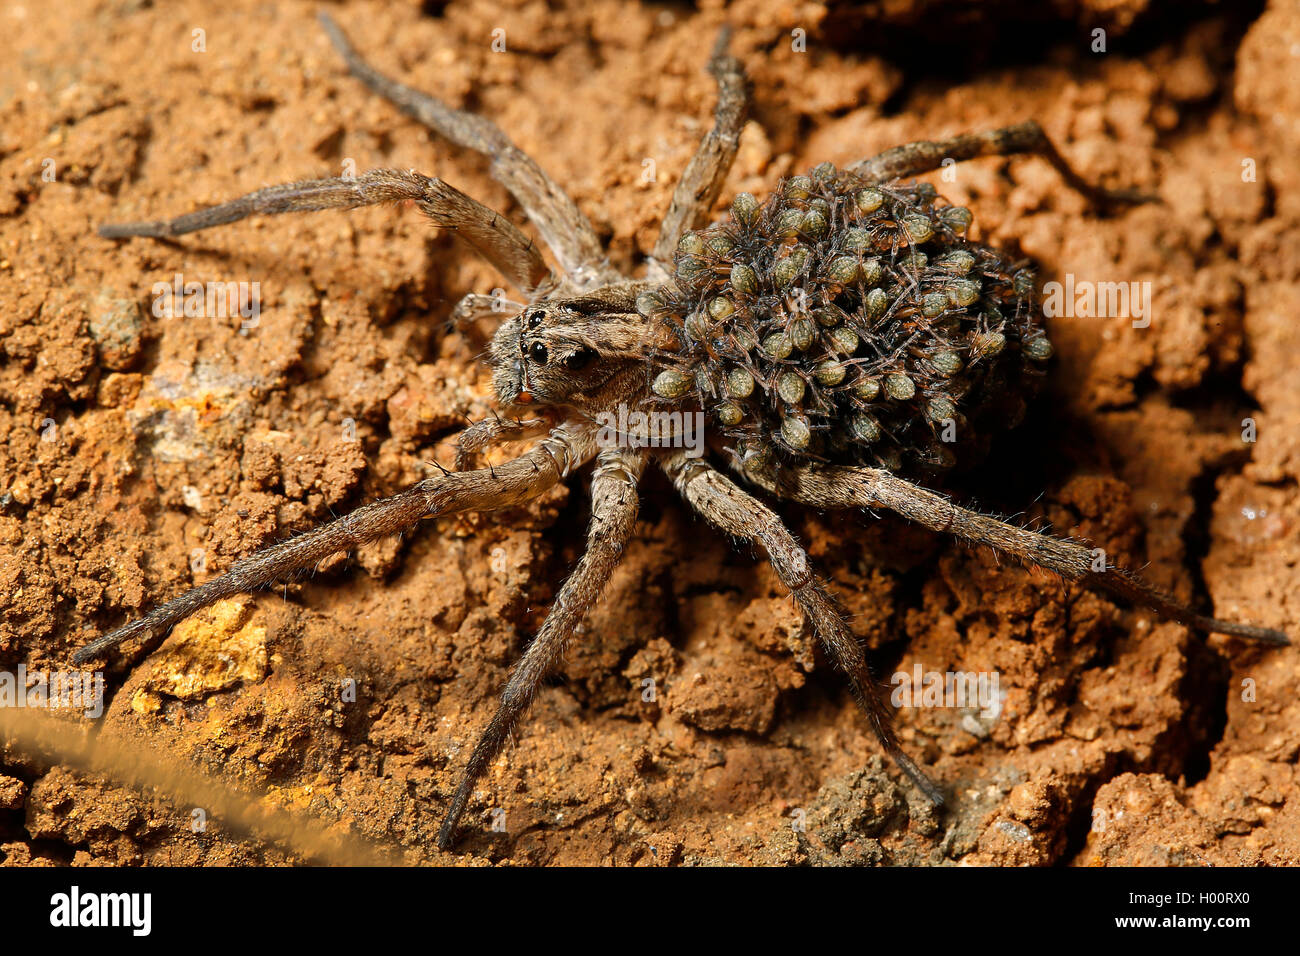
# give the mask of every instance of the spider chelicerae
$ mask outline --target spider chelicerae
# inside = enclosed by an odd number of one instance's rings
[[[662,469],[692,508],[723,533],[762,548],[829,657],[844,673],[880,744],[927,798],[940,804],[943,793],[902,750],[865,656],[843,613],[778,515],[751,492],[824,508],[882,509],[1141,604],[1190,627],[1277,644],[1289,643],[1281,632],[1204,617],[1107,562],[1103,552],[968,511],[924,486],[959,463],[980,456],[991,432],[1016,423],[1051,357],[1028,268],[965,237],[971,214],[907,178],[974,157],[1032,152],[1049,160],[1067,184],[1102,207],[1146,200],[1135,193],[1098,189],[1074,173],[1036,123],[896,147],[842,171],[825,164],[783,181],[765,202],[739,194],[727,219],[702,229],[736,153],[749,102],[748,82],[722,31],[708,66],[719,88],[714,122],[678,183],[642,279],[632,279],[611,268],[591,224],[567,195],[494,124],[394,81],[364,62],[332,19],[320,16],[325,30],[356,78],[446,139],[489,157],[493,176],[513,194],[555,257],[554,269],[520,228],[441,180],[397,169],[275,186],[169,220],[102,227],[104,238],[173,237],[257,215],[336,209],[410,200],[437,225],[454,230],[521,292],[525,305],[500,325],[489,349],[496,397],[506,414],[467,427],[459,439],[455,469],[236,562],[230,570],[80,649],[73,660],[83,664],[129,638],[157,638],[197,610],[440,514],[505,508],[533,498],[593,461],[588,545],[503,690],[499,707],[473,750],[438,835],[439,847],[449,848],[476,782],[499,754],[599,595],[635,530],[639,481],[650,464]],[[478,455],[498,442],[540,437],[531,451],[503,464],[477,469]],[[499,299],[470,294],[454,310],[459,322],[499,314]],[[692,442],[693,422],[704,422],[704,443]]]

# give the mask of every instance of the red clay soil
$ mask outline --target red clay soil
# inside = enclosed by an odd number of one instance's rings
[[[432,840],[463,764],[504,680],[579,552],[588,504],[582,475],[527,508],[426,522],[417,533],[337,558],[306,579],[220,606],[177,629],[157,651],[131,646],[108,662],[109,707],[99,721],[64,715],[69,740],[83,732],[224,782],[257,800],[394,848],[409,862],[552,864],[1294,864],[1300,860],[1300,651],[1206,636],[892,519],[781,509],[844,600],[880,671],[997,671],[1003,699],[996,718],[954,708],[901,708],[904,744],[952,795],[934,812],[885,760],[836,673],[814,649],[794,606],[760,557],[707,530],[657,477],[647,481],[639,536],[557,678],[472,801],[457,856],[439,854]],[[404,81],[491,116],[576,197],[621,269],[640,268],[676,179],[710,122],[715,92],[702,64],[724,18],[755,83],[756,103],[723,199],[826,160],[842,165],[900,143],[1038,118],[1088,179],[1158,192],[1161,202],[1099,216],[1039,158],[982,159],[928,179],[975,212],[976,235],[1037,259],[1043,277],[1152,283],[1152,319],[1053,317],[1054,382],[1025,421],[954,494],[980,508],[1091,541],[1162,587],[1219,615],[1300,633],[1300,190],[1300,9],[1282,0],[1235,13],[1168,2],[894,3],[867,6],[750,0],[730,6],[523,3],[330,5],[361,51]],[[259,219],[169,242],[99,240],[96,225],[179,213],[274,183],[395,165],[439,176],[523,222],[481,159],[449,147],[348,77],[305,3],[66,1],[55,15],[37,2],[0,11],[0,670],[65,668],[79,644],[228,567],[237,557],[434,473],[432,462],[452,463],[455,432],[493,409],[482,351],[491,326],[452,332],[445,321],[459,297],[503,285],[491,270],[408,208]],[[0,856],[7,864],[280,863],[314,858],[291,840],[256,838],[213,817],[196,833],[192,804],[80,772],[11,738],[0,750]],[[155,318],[153,285],[185,279],[260,283],[261,318]]]

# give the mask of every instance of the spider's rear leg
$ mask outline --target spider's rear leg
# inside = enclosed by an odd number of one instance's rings
[[[449,849],[475,784],[490,766],[536,696],[543,680],[560,662],[575,629],[594,604],[622,556],[626,544],[633,534],[638,508],[637,485],[645,464],[645,454],[621,449],[607,449],[601,452],[592,479],[592,512],[587,535],[587,548],[570,577],[565,581],[537,635],[515,667],[503,691],[499,708],[476,744],[436,839],[440,849]]]
[[[852,694],[867,717],[883,749],[936,806],[944,802],[941,791],[903,750],[893,728],[892,715],[877,689],[877,684],[864,654],[843,613],[811,569],[808,556],[777,515],[709,465],[680,453],[662,460],[665,471],[691,506],[712,524],[731,536],[761,544],[779,578],[794,596],[829,656],[847,675]]]
[[[110,240],[135,237],[170,238],[209,228],[233,223],[252,216],[352,208],[411,199],[436,225],[455,231],[515,286],[531,294],[545,283],[551,273],[532,240],[514,225],[494,211],[446,183],[410,170],[376,169],[359,176],[312,180],[267,187],[223,203],[165,220],[100,226],[99,235]]]
[[[677,184],[651,255],[652,267],[663,271],[672,262],[678,241],[685,232],[700,226],[711,210],[736,155],[740,136],[749,110],[750,92],[747,76],[739,60],[725,53],[731,31],[724,27],[718,37],[707,68],[719,87],[713,127],[700,144]]]
[[[959,162],[982,156],[1002,156],[1021,153],[1037,154],[1047,160],[1070,186],[1100,208],[1153,201],[1159,198],[1133,189],[1111,190],[1094,185],[1076,172],[1059,152],[1037,121],[1030,121],[978,133],[963,134],[939,141],[920,141],[894,147],[850,167],[850,171],[873,183],[882,183],[930,172],[940,168],[947,159]]]
[[[784,471],[778,483],[780,493],[794,500],[825,508],[884,508],[937,531],[950,533],[1012,556],[1023,563],[1037,565],[1069,578],[1151,608],[1162,616],[1202,632],[1216,632],[1277,645],[1290,644],[1288,637],[1278,630],[1205,617],[1138,579],[1133,573],[1105,563],[1103,551],[1099,569],[1097,552],[1081,544],[1033,532],[957,506],[942,496],[909,483],[882,469],[845,467],[810,467]]]
[[[334,20],[322,11],[317,17],[351,73],[374,92],[386,98],[406,114],[458,146],[481,153],[490,159],[492,176],[513,194],[559,261],[562,268],[579,286],[616,280],[619,275],[606,264],[602,245],[587,217],[578,208],[572,199],[490,119],[449,107],[440,100],[396,81],[378,71],[363,59]]]
[[[547,439],[520,457],[491,469],[447,474],[421,481],[403,493],[359,507],[341,518],[296,537],[268,547],[236,563],[228,572],[188,591],[138,619],[90,643],[73,654],[73,663],[82,664],[124,641],[138,637],[161,637],[179,621],[222,599],[258,589],[294,571],[311,567],[331,555],[404,530],[424,518],[462,511],[502,509],[537,497],[595,454],[595,431],[585,425],[558,426]]]

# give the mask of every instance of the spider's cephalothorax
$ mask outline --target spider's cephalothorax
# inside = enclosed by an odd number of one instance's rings
[[[1033,296],[1033,274],[1000,253],[963,238],[971,222],[970,210],[945,203],[928,183],[874,185],[824,163],[805,176],[786,178],[764,204],[743,193],[732,202],[729,220],[683,236],[676,249],[674,282],[639,297],[642,310],[668,324],[678,348],[659,357],[653,392],[662,400],[700,403],[749,471],[772,477],[778,464],[813,461],[876,465],[897,474],[926,474],[949,469],[964,451],[968,459],[990,431],[1017,423],[1051,353]]]
[[[970,212],[940,202],[931,186],[903,180],[975,156],[1031,152],[1049,160],[1068,184],[1103,207],[1144,198],[1095,188],[1073,172],[1035,122],[889,149],[842,172],[826,164],[783,182],[763,205],[746,193],[734,200],[730,221],[692,233],[708,217],[735,155],[749,91],[740,62],[725,54],[725,29],[709,65],[720,90],[714,125],[678,182],[642,281],[622,276],[607,263],[595,230],[570,198],[494,125],[391,80],[363,61],[329,17],[321,20],[354,76],[447,139],[491,157],[493,174],[512,192],[556,257],[554,270],[519,227],[441,180],[399,169],[275,186],[168,220],[102,227],[104,238],[171,237],[261,214],[349,208],[404,199],[469,243],[524,294],[523,306],[497,330],[491,348],[494,388],[502,408],[518,416],[474,423],[458,439],[457,468],[262,551],[75,652],[80,664],[131,638],[160,638],[177,622],[219,599],[249,591],[434,515],[502,508],[535,498],[583,464],[593,462],[587,547],[512,674],[453,794],[437,843],[448,848],[479,780],[502,749],[599,595],[635,531],[640,477],[650,464],[660,467],[696,514],[731,537],[762,548],[831,662],[842,670],[882,747],[933,802],[941,792],[903,751],[858,640],[796,539],[773,509],[733,482],[698,449],[626,440],[637,432],[596,425],[616,407],[695,409],[713,417],[712,450],[731,452],[730,465],[770,496],[825,508],[886,510],[1147,606],[1189,626],[1272,643],[1288,643],[1280,631],[1204,617],[1102,560],[1086,545],[1041,534],[966,509],[901,475],[941,471],[997,427],[1015,422],[1051,351],[1040,324],[1030,274],[995,251],[965,240]],[[530,451],[506,463],[474,469],[477,453],[495,442],[544,435]],[[456,309],[461,318],[496,316],[499,300],[471,294]]]
[[[608,285],[585,295],[539,301],[503,323],[494,336],[490,350],[494,389],[502,406],[526,410],[528,406],[563,406],[589,417],[623,402],[633,402],[643,397],[645,356],[654,332],[650,323],[637,312],[635,303],[640,283]]]

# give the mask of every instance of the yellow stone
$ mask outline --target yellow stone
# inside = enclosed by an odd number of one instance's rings
[[[252,606],[246,599],[227,599],[177,625],[168,639],[150,660],[151,668],[144,682],[144,688],[132,699],[132,708],[143,713],[157,710],[158,704],[148,698],[157,694],[184,700],[196,700],[243,683],[255,683],[264,679],[268,672],[266,628],[252,621]]]

